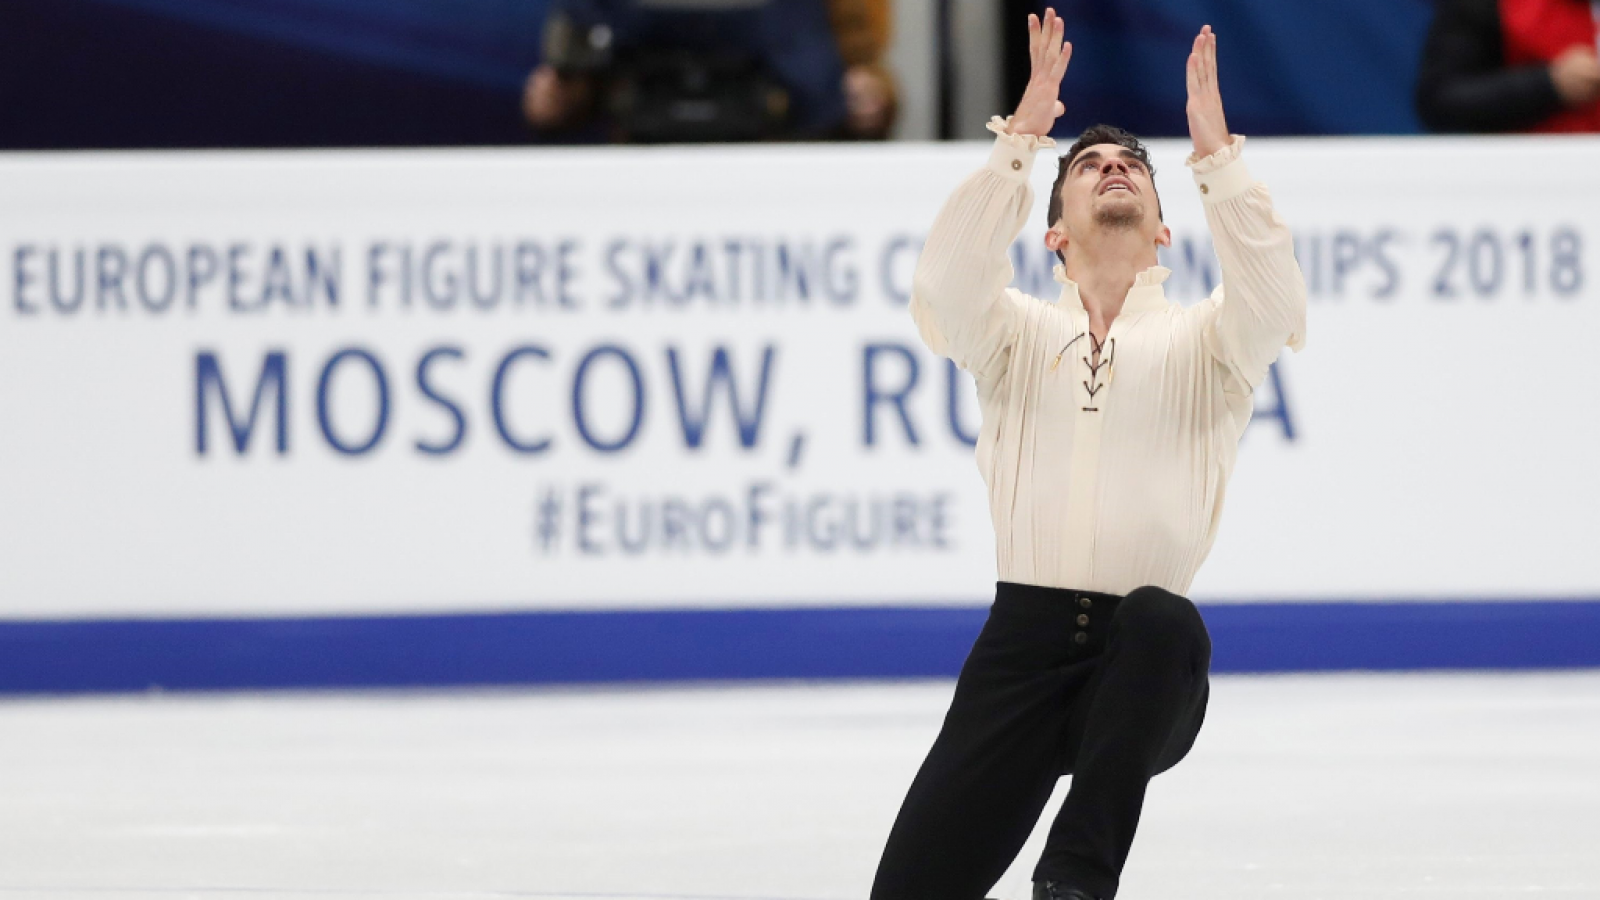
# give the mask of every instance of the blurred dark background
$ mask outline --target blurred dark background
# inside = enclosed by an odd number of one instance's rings
[[[516,101],[528,72],[538,62],[544,0],[5,0],[0,3],[0,142],[11,148],[356,145],[513,143],[529,139]]]
[[[624,8],[630,0],[5,0],[0,3],[0,149],[490,144],[618,140],[618,130],[589,119],[563,131],[534,127],[527,100],[544,57],[545,27],[555,9]],[[1062,135],[1105,120],[1150,137],[1185,135],[1183,62],[1199,25],[1209,22],[1220,36],[1221,73],[1231,126],[1249,135],[1412,134],[1420,130],[1414,95],[1434,7],[1430,0],[1347,0],[1337,4],[1247,0],[1055,0],[1076,49],[1063,92],[1068,111],[1057,127]],[[853,133],[844,124],[787,133],[803,139],[979,138],[987,115],[1009,111],[1027,79],[1026,16],[1046,6],[1042,0],[862,0],[854,13],[840,0],[725,0],[732,7],[826,24],[825,14],[806,13],[807,4],[841,15],[878,15],[876,44],[857,50],[838,26],[835,43],[789,67],[826,85],[823,108],[856,102],[836,72],[876,71],[880,121]],[[784,20],[778,38],[719,38],[735,50],[767,60],[808,40],[835,40]],[[780,85],[797,108],[811,86]]]
[[[1248,135],[1408,134],[1419,131],[1411,96],[1431,9],[1429,0],[1341,0],[1327,4],[1296,0],[1072,0],[1005,0],[1007,21],[1025,21],[1027,14],[1052,6],[1066,19],[1074,51],[1064,92],[1068,112],[1058,124],[1058,134],[1074,134],[1102,120],[1146,136],[1186,136],[1184,62],[1200,25],[1210,23],[1218,35],[1219,70],[1230,128]],[[1006,28],[1006,96],[1019,97],[1028,77],[1026,30]]]

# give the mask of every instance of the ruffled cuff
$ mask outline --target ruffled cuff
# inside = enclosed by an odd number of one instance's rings
[[[1201,191],[1203,203],[1211,204],[1225,201],[1248,191],[1254,183],[1241,157],[1241,151],[1246,139],[1243,135],[1232,135],[1228,145],[1203,158],[1194,153],[1189,155],[1185,163],[1192,171],[1196,183]]]
[[[986,128],[997,135],[1000,139],[1019,147],[1031,151],[1056,146],[1056,142],[1050,136],[1039,136],[1028,134],[1013,134],[1009,130],[1013,117],[1009,116],[1005,117],[993,116],[987,124]]]
[[[1007,179],[1025,183],[1029,179],[1036,150],[1057,146],[1051,137],[1026,134],[1013,134],[1008,131],[1012,117],[1001,118],[997,116],[992,118],[986,127],[998,136],[988,166],[996,174]]]

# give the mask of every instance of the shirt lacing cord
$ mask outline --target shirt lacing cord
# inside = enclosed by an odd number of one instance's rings
[[[1089,402],[1093,404],[1099,391],[1110,384],[1113,377],[1116,341],[1113,337],[1103,343],[1096,340],[1092,333],[1085,332],[1090,336],[1091,346],[1091,354],[1080,358],[1089,370],[1093,384],[1089,379],[1082,382],[1089,397]],[[1056,370],[1068,349],[1085,335],[1080,333],[1067,343],[1055,357],[1050,366],[1051,373]],[[1106,349],[1105,357],[1098,363],[1093,362],[1093,357],[1101,353],[1102,348]],[[1084,406],[1081,411],[1096,412],[1100,411],[1098,406]],[[1100,378],[1100,371],[1103,367],[1107,371],[1103,384]]]
[[[1058,367],[1068,349],[1078,340],[1084,335],[1080,333],[1076,335],[1072,340],[1068,342],[1054,358],[1051,364],[1049,371],[1054,372]]]

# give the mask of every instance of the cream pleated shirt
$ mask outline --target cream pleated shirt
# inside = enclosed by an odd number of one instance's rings
[[[1123,594],[1149,584],[1184,595],[1214,542],[1226,487],[1252,407],[1251,394],[1285,345],[1300,349],[1305,331],[1306,292],[1288,228],[1275,213],[1266,187],[1252,180],[1239,156],[1243,137],[1209,157],[1190,159],[1225,282],[1207,300],[1186,309],[1165,299],[1162,284],[1170,271],[1157,265],[1140,273],[1108,332],[1097,367],[1079,290],[1058,265],[1059,299],[1052,304],[1007,287],[1014,276],[1007,253],[1033,205],[1029,177],[1036,149],[1054,144],[1047,138],[1007,134],[998,118],[989,126],[999,134],[988,165],[967,179],[948,200],[931,229],[916,270],[910,313],[931,350],[950,358],[976,378],[983,418],[975,456],[988,490],[1001,581]]]

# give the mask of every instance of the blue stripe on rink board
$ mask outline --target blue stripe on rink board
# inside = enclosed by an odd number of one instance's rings
[[[880,679],[953,677],[986,615],[980,607],[836,607],[780,609],[505,613],[347,617],[98,620],[0,620],[0,693],[119,692],[156,688],[180,690],[468,686],[766,679]],[[1359,602],[1212,604],[1201,606],[1214,643],[1214,672],[1600,667],[1600,598],[1555,601]]]

